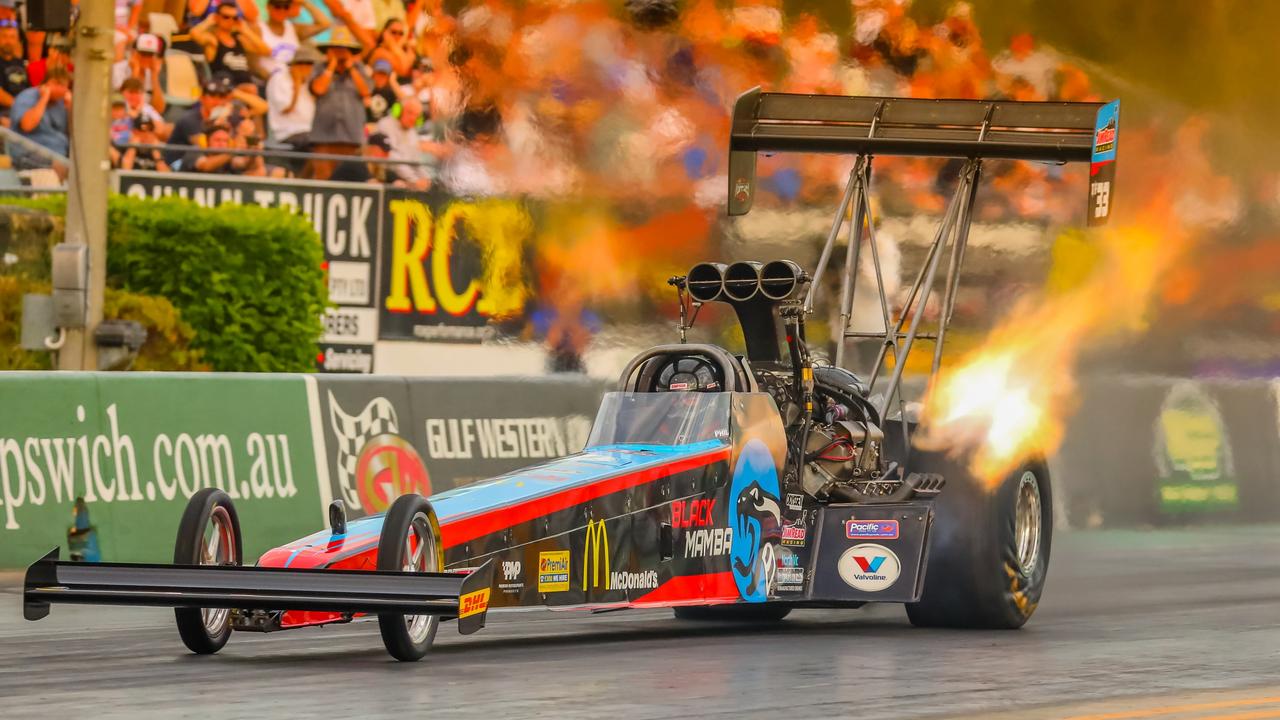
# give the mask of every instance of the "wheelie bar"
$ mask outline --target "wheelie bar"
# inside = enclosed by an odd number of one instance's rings
[[[157,564],[59,562],[59,548],[55,548],[28,568],[24,582],[24,618],[35,621],[48,615],[51,603],[154,606],[256,610],[304,610],[361,613],[431,614],[459,618],[459,633],[470,634],[484,626],[494,571],[491,560],[470,573],[422,573],[229,566],[188,566]]]

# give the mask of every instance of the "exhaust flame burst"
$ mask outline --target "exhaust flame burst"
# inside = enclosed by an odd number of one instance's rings
[[[1065,419],[1072,412],[1075,389],[1074,370],[1081,353],[1098,342],[1143,329],[1146,312],[1160,281],[1189,248],[1189,237],[1170,222],[1169,203],[1162,198],[1148,205],[1151,209],[1130,226],[1108,228],[1097,233],[1098,263],[1084,281],[1072,289],[1023,300],[980,346],[951,370],[944,370],[926,395],[921,429],[916,442],[920,447],[968,455],[972,473],[992,487],[1021,462],[1056,449],[1063,436]]]

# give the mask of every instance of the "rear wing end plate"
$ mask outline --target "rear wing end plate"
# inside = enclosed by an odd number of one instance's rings
[[[766,93],[756,87],[737,98],[733,112],[730,142],[728,215],[741,215],[750,211],[755,193],[757,152],[804,152],[968,158],[998,158],[1060,163],[1092,162],[1089,224],[1104,223],[1109,214],[1110,179],[1097,180],[1100,168],[1113,174],[1119,104],[956,100]],[[1106,182],[1106,196],[1100,198],[1094,183]]]
[[[303,610],[374,614],[378,613],[431,614],[459,618],[459,631],[466,635],[484,626],[494,571],[492,559],[470,573],[422,573],[231,566],[189,566],[152,564],[60,562],[57,547],[29,567],[24,580],[23,605],[26,620],[38,620],[48,615],[52,603],[243,609],[248,610]]]

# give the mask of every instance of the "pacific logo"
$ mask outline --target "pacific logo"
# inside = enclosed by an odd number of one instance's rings
[[[899,535],[899,524],[897,520],[863,520],[852,519],[845,521],[846,535],[849,539],[897,539]]]
[[[897,581],[901,573],[901,564],[896,554],[885,546],[869,543],[864,543],[849,548],[838,558],[837,567],[839,575],[850,587],[865,592],[879,592],[889,588]]]

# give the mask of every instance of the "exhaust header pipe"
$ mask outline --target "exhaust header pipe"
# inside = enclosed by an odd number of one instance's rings
[[[686,278],[686,287],[693,300],[704,303],[720,299],[724,291],[726,265],[719,263],[699,263],[690,269]]]
[[[771,300],[778,301],[789,299],[808,278],[798,264],[789,260],[776,260],[765,264],[760,271],[760,291],[763,296]]]
[[[757,295],[760,289],[760,277],[761,263],[753,261],[740,261],[729,265],[725,273],[725,286],[724,293],[730,300],[739,301],[749,300]]]

